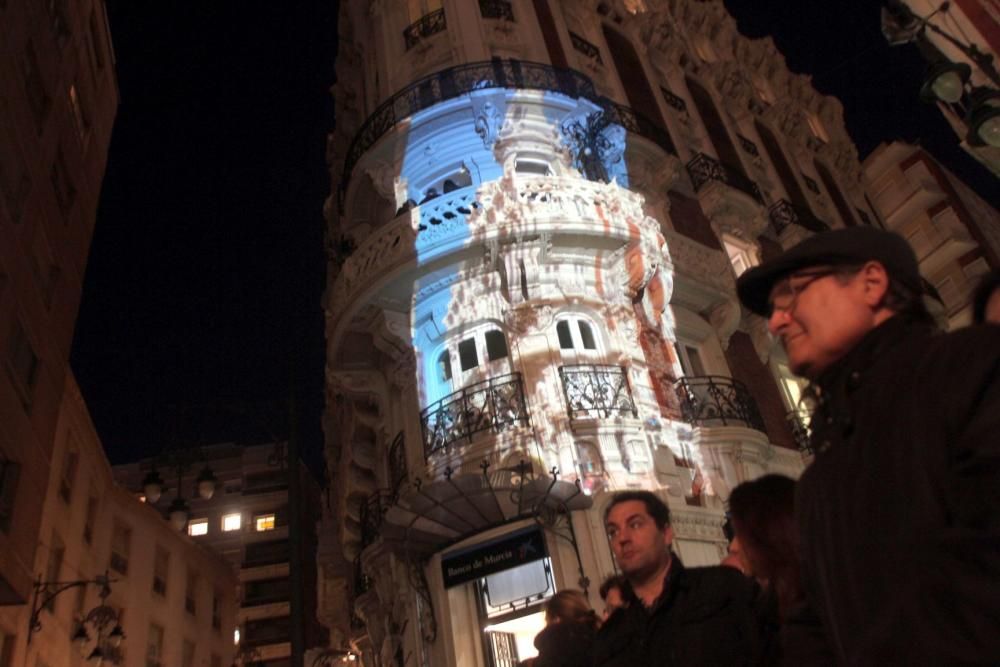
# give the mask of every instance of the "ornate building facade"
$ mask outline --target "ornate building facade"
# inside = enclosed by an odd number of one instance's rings
[[[768,471],[797,476],[802,468],[799,386],[766,336],[764,323],[742,312],[733,289],[739,272],[818,230],[875,221],[861,188],[858,155],[844,128],[841,104],[814,91],[808,77],[790,72],[771,41],[741,37],[720,0],[480,0],[341,3],[336,129],[327,142],[332,194],[326,205],[328,230],[326,455],[330,493],[320,527],[320,614],[338,647],[359,652],[368,665],[511,665],[531,655],[541,602],[557,588],[583,588],[597,607],[596,584],[616,570],[601,519],[611,491],[641,487],[659,493],[672,508],[676,550],[688,565],[716,564],[725,552],[724,511],[730,488]]]

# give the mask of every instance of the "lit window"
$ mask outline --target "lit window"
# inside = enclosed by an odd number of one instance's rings
[[[223,530],[227,532],[239,530],[241,527],[241,514],[236,513],[223,516],[222,524]]]
[[[238,627],[234,631],[234,645],[238,645],[240,641],[240,631]]]
[[[188,531],[189,535],[194,536],[206,535],[208,532],[208,521],[203,519],[199,520],[193,520],[188,523]]]
[[[259,532],[273,530],[275,527],[275,514],[268,514],[255,517],[255,529]]]

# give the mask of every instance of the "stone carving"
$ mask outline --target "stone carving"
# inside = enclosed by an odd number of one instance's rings
[[[477,134],[483,142],[484,147],[488,150],[492,150],[493,146],[499,135],[503,125],[506,107],[503,95],[490,95],[473,97],[474,128]]]

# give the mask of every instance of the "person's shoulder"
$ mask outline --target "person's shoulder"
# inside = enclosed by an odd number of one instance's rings
[[[759,587],[754,580],[731,567],[719,566],[703,566],[684,569],[682,574],[685,585],[700,592],[712,592],[752,596],[756,594]]]
[[[977,369],[988,372],[1000,369],[1000,326],[991,324],[970,326],[929,337],[923,349],[925,362],[933,367],[953,369],[957,366],[964,370]]]

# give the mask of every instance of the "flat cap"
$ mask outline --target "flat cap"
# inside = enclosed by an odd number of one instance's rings
[[[886,269],[890,277],[919,294],[926,292],[918,268],[917,258],[907,241],[897,234],[868,226],[857,226],[817,234],[801,242],[778,257],[745,271],[737,280],[737,293],[742,303],[753,312],[763,316],[770,315],[769,297],[772,287],[780,280],[796,270],[819,265],[843,265],[856,264],[874,260],[880,262]]]

